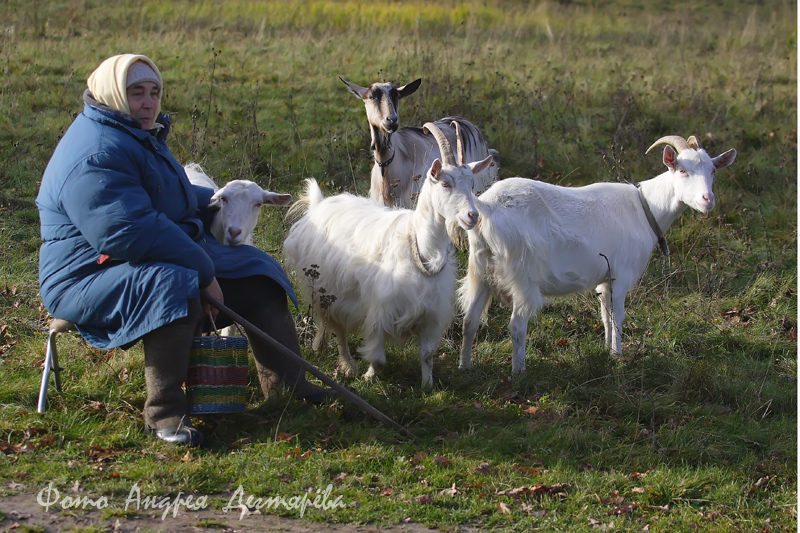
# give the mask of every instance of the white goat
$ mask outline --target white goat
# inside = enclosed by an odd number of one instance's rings
[[[549,296],[560,296],[596,288],[600,301],[606,344],[614,354],[620,355],[626,296],[642,275],[657,241],[665,255],[669,253],[663,233],[688,206],[707,214],[714,206],[715,200],[712,188],[715,170],[731,165],[737,155],[733,148],[712,160],[692,136],[688,141],[676,135],[658,139],[650,148],[664,143],[663,162],[669,170],[637,185],[617,183],[598,183],[582,187],[568,188],[522,178],[509,178],[495,184],[475,202],[480,214],[480,226],[468,234],[470,249],[468,272],[459,289],[460,303],[464,313],[460,369],[471,367],[471,352],[480,317],[486,313],[493,297],[513,306],[509,327],[512,339],[512,374],[525,370],[527,324]]]
[[[491,163],[491,155],[480,162],[463,165],[463,150],[459,150],[460,160],[457,164],[446,138],[436,125],[428,122],[424,127],[436,138],[445,161],[434,160],[423,183],[415,210],[390,208],[361,197],[345,194],[324,198],[315,180],[307,179],[305,195],[292,207],[290,213],[306,208],[305,215],[292,226],[283,245],[287,264],[306,275],[301,281],[301,291],[312,306],[312,314],[319,330],[312,347],[318,351],[328,332],[335,335],[339,353],[339,367],[350,376],[358,370],[349,352],[347,338],[348,332],[359,331],[365,343],[358,353],[371,364],[364,378],[371,379],[384,366],[386,358],[384,345],[387,337],[401,344],[413,334],[418,338],[423,387],[431,387],[433,354],[452,318],[453,300],[457,269],[451,237],[457,228],[471,230],[479,222],[471,187],[473,175],[486,169]]]
[[[434,160],[441,157],[437,143],[430,136],[424,135],[422,128],[406,127],[398,129],[400,100],[416,91],[421,82],[421,78],[398,88],[393,83],[374,83],[368,87],[362,87],[340,78],[353,94],[364,102],[371,133],[371,148],[374,160],[371,175],[370,199],[383,205],[413,208],[427,170]],[[465,162],[481,161],[491,154],[493,158],[492,164],[486,169],[473,176],[475,194],[480,194],[496,181],[498,173],[496,162],[497,152],[488,148],[486,141],[479,128],[464,118],[456,117],[445,117],[434,123],[453,145],[456,135],[452,122],[457,122],[460,127],[465,153]]]
[[[231,245],[253,245],[253,232],[257,223],[261,208],[265,205],[287,205],[291,200],[291,195],[271,192],[263,189],[254,182],[247,180],[232,180],[221,188],[209,177],[197,163],[191,163],[183,167],[191,184],[212,188],[215,192],[208,207],[215,211],[209,230],[220,243]]]

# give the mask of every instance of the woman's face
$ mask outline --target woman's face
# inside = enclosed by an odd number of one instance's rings
[[[128,103],[131,115],[141,123],[144,130],[152,129],[155,123],[159,107],[159,103],[161,96],[161,92],[157,84],[148,81],[144,81],[133,85],[127,88],[127,95]]]

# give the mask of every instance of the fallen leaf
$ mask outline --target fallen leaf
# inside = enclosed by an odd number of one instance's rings
[[[99,413],[103,408],[102,403],[98,401],[94,400],[92,400],[87,403],[85,407],[88,411],[90,411],[94,413]]]
[[[449,464],[449,460],[447,457],[441,456],[437,456],[433,461],[435,465],[438,465],[445,466]]]
[[[642,487],[635,487],[630,491],[634,494],[643,494],[645,493],[645,489]]]
[[[433,500],[431,496],[427,494],[423,494],[425,495],[418,496],[407,501],[406,503],[429,504],[433,503]]]
[[[411,463],[409,464],[419,464],[427,455],[428,454],[424,451],[418,451],[412,458],[409,462]]]
[[[642,508],[650,510],[663,511],[668,511],[669,507],[666,505],[662,506],[652,505],[646,505],[642,506]]]
[[[459,494],[459,492],[456,488],[456,484],[454,482],[453,485],[449,488],[442,490],[439,494],[443,496],[449,496],[453,497],[457,494]]]
[[[483,461],[479,466],[475,467],[474,471],[481,474],[488,475],[491,471],[491,467],[488,462]]]
[[[332,481],[336,484],[341,484],[348,476],[348,474],[344,472],[340,472]]]
[[[228,449],[230,450],[234,450],[239,449],[246,445],[251,443],[251,438],[247,437],[246,437],[239,439],[229,444]]]
[[[50,435],[46,435],[39,439],[38,446],[40,448],[47,447],[52,445],[56,442],[56,438],[54,436]]]
[[[525,409],[524,408],[523,414],[527,416],[536,416],[542,408],[539,406],[530,406]]]
[[[604,499],[600,499],[600,502],[605,505],[620,505],[624,502],[625,498],[620,496],[618,490],[614,490],[609,498]]]
[[[755,487],[760,487],[767,484],[770,480],[770,476],[766,476],[766,477],[759,478],[755,485]]]
[[[639,505],[635,503],[631,503],[623,506],[617,506],[607,513],[610,515],[622,515],[631,513],[639,507]]]
[[[511,511],[504,502],[499,502],[498,505],[499,511],[503,514],[507,514],[505,515],[511,514]]]
[[[518,470],[522,474],[534,477],[538,477],[542,474],[542,470],[539,469],[534,467],[519,467]]]
[[[393,488],[389,487],[390,488],[386,488],[381,492],[379,496],[383,497],[391,495],[393,492]]]
[[[26,438],[29,439],[39,435],[43,435],[47,434],[47,430],[42,428],[34,427],[28,427],[24,433]]]
[[[278,442],[289,442],[293,440],[295,436],[291,433],[287,432],[281,432],[276,435],[275,441]]]
[[[103,448],[96,445],[91,445],[85,453],[89,458],[98,463],[112,461],[116,455],[119,455],[123,451],[107,448]]]

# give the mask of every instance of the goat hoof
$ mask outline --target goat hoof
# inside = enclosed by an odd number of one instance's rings
[[[353,364],[346,363],[338,364],[337,370],[343,373],[347,377],[352,377],[356,375],[358,371],[357,365]]]

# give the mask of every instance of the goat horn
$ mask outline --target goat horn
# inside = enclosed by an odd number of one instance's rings
[[[687,140],[688,143],[691,148],[698,150],[702,148],[699,143],[696,137],[692,135]]]
[[[452,121],[451,126],[455,129],[456,133],[457,147],[457,158],[459,166],[465,164],[465,154],[462,136],[461,137],[460,124],[456,121]]]
[[[690,149],[691,147],[687,141],[683,138],[679,136],[674,135],[670,136],[666,136],[661,138],[651,145],[646,152],[647,153],[655,147],[660,144],[668,144],[674,147],[677,151],[679,153],[686,149]]]
[[[432,122],[424,123],[423,130],[425,133],[429,133],[433,135],[439,147],[442,157],[444,163],[453,166],[458,165],[456,164],[453,152],[449,142],[445,136],[438,127]]]

